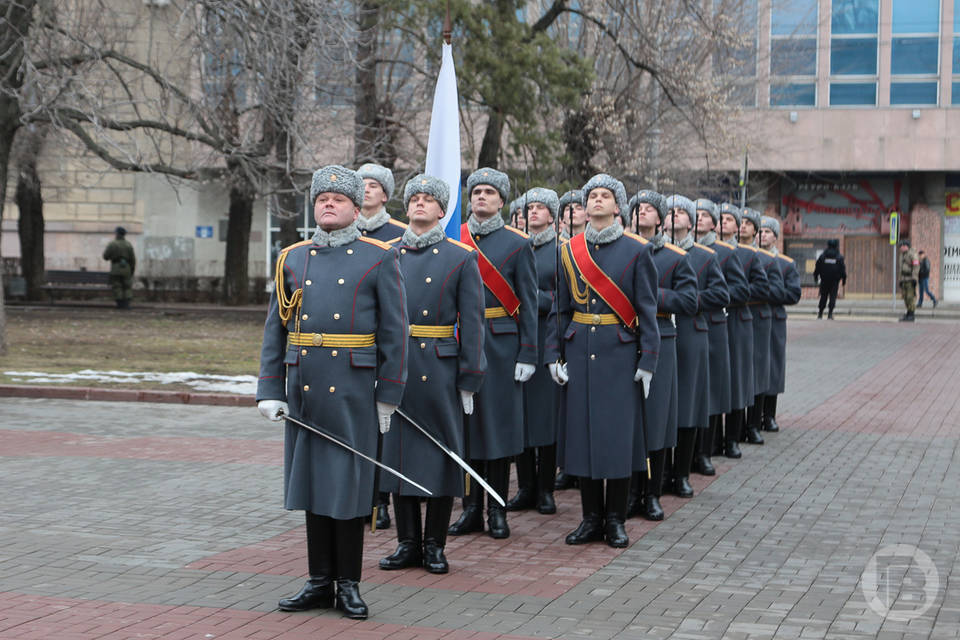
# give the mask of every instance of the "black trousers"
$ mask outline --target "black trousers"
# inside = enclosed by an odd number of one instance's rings
[[[820,289],[819,311],[823,311],[829,300],[829,305],[828,309],[831,314],[835,307],[840,281],[829,283],[821,280]]]

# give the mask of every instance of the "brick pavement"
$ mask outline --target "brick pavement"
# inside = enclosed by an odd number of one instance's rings
[[[449,540],[450,575],[432,576],[421,571],[379,572],[375,560],[392,550],[394,529],[367,535],[363,593],[374,615],[365,622],[346,621],[333,612],[285,614],[275,610],[276,599],[300,587],[304,568],[302,515],[281,510],[280,432],[250,408],[23,398],[0,398],[0,639],[184,638],[862,638],[955,638],[960,636],[960,589],[952,578],[960,546],[960,471],[953,463],[960,434],[960,402],[953,389],[960,365],[960,325],[955,323],[823,322],[791,321],[787,393],[780,402],[781,433],[768,435],[764,447],[746,447],[743,460],[724,462],[713,483],[700,479],[694,500],[664,499],[669,516],[660,524],[630,521],[631,548],[619,552],[598,544],[577,548],[562,545],[562,536],[576,525],[579,508],[575,492],[562,492],[556,517],[527,513],[509,518],[514,534],[507,542],[476,536]],[[913,563],[884,563],[882,600],[894,613],[885,619],[870,610],[860,575],[878,548],[912,544],[928,555],[939,576],[931,607],[921,615],[900,621],[897,615],[923,603],[927,579]]]

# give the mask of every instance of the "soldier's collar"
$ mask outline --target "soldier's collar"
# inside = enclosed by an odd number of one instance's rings
[[[771,253],[775,256],[779,255],[779,251],[776,245],[774,245],[769,249],[766,250]]]
[[[539,247],[555,239],[556,237],[556,229],[552,226],[548,226],[544,231],[530,235],[530,239],[534,247]]]
[[[331,247],[333,248],[343,246],[352,242],[361,236],[361,232],[357,227],[356,222],[352,222],[346,227],[328,232],[326,232],[318,226],[313,237],[312,242],[316,245],[322,247]]]
[[[364,217],[362,210],[358,217],[356,223],[358,230],[375,231],[387,223],[391,217],[385,208],[381,208],[379,212],[368,218]]]
[[[689,250],[693,246],[694,242],[693,238],[692,233],[688,233],[682,240],[678,241],[673,240],[671,236],[670,241],[676,245],[685,250]]]
[[[662,231],[655,234],[650,240],[654,250],[658,250],[662,249],[666,242],[666,239]]]
[[[467,223],[468,229],[471,234],[484,236],[505,226],[502,216],[497,214],[486,220],[481,221],[474,215],[467,219]]]
[[[439,223],[433,227],[420,235],[416,234],[410,226],[406,228],[401,239],[401,243],[405,246],[417,249],[421,249],[439,242],[445,239],[446,235],[441,224]]]
[[[702,236],[699,240],[699,243],[705,246],[710,246],[716,243],[717,237],[715,231],[710,231]]]
[[[593,244],[607,244],[616,240],[622,237],[624,231],[622,226],[614,222],[614,223],[598,231],[592,225],[588,223],[585,228],[584,234],[587,242]]]

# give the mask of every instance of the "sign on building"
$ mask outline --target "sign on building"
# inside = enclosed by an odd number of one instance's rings
[[[905,210],[903,180],[889,177],[861,178],[841,178],[832,179],[806,180],[796,183],[793,191],[785,190],[781,203],[782,227],[784,236],[869,235],[879,235],[888,233],[889,212],[895,209],[901,212]],[[901,215],[899,222],[901,235],[907,232],[909,225],[908,215]]]

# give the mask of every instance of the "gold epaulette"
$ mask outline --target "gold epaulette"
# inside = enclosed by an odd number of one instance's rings
[[[396,238],[394,238],[385,242],[392,245],[393,244],[399,242],[402,238],[402,236]]]
[[[782,253],[777,255],[777,257],[782,259],[790,263],[794,263],[794,259]]]
[[[287,252],[297,247],[312,244],[312,240],[305,240],[293,244],[282,249],[281,253]]]
[[[750,250],[754,252],[758,252],[759,250],[755,247],[751,245],[749,245],[740,243],[736,246],[741,247]]]
[[[694,246],[707,251],[712,254],[714,254],[716,250],[710,249],[712,248],[706,246],[699,243],[694,243]]]
[[[529,235],[521,230],[514,228],[506,224],[503,228],[504,228],[515,233],[523,238],[528,239]]]
[[[640,242],[642,244],[647,244],[649,241],[641,236],[628,231],[624,231],[624,236],[628,237]]]
[[[735,247],[734,246],[723,241],[717,240],[716,243],[720,245],[729,249],[735,249]]]
[[[386,242],[372,238],[368,237],[359,237],[358,240],[364,242],[374,245],[384,250],[388,250],[392,248],[392,246]]]
[[[404,229],[408,228],[408,224],[404,223],[401,221],[395,220],[391,218],[391,219],[388,220],[389,223],[400,227]]]
[[[474,251],[474,248],[464,243],[454,239],[450,238],[445,238],[448,242],[465,250],[469,252]]]
[[[760,248],[762,249],[758,249],[759,252],[764,254],[770,257],[775,257],[775,254],[772,253],[767,250]]]
[[[681,255],[686,255],[686,251],[678,246],[668,242],[664,242],[664,247],[669,249]]]

